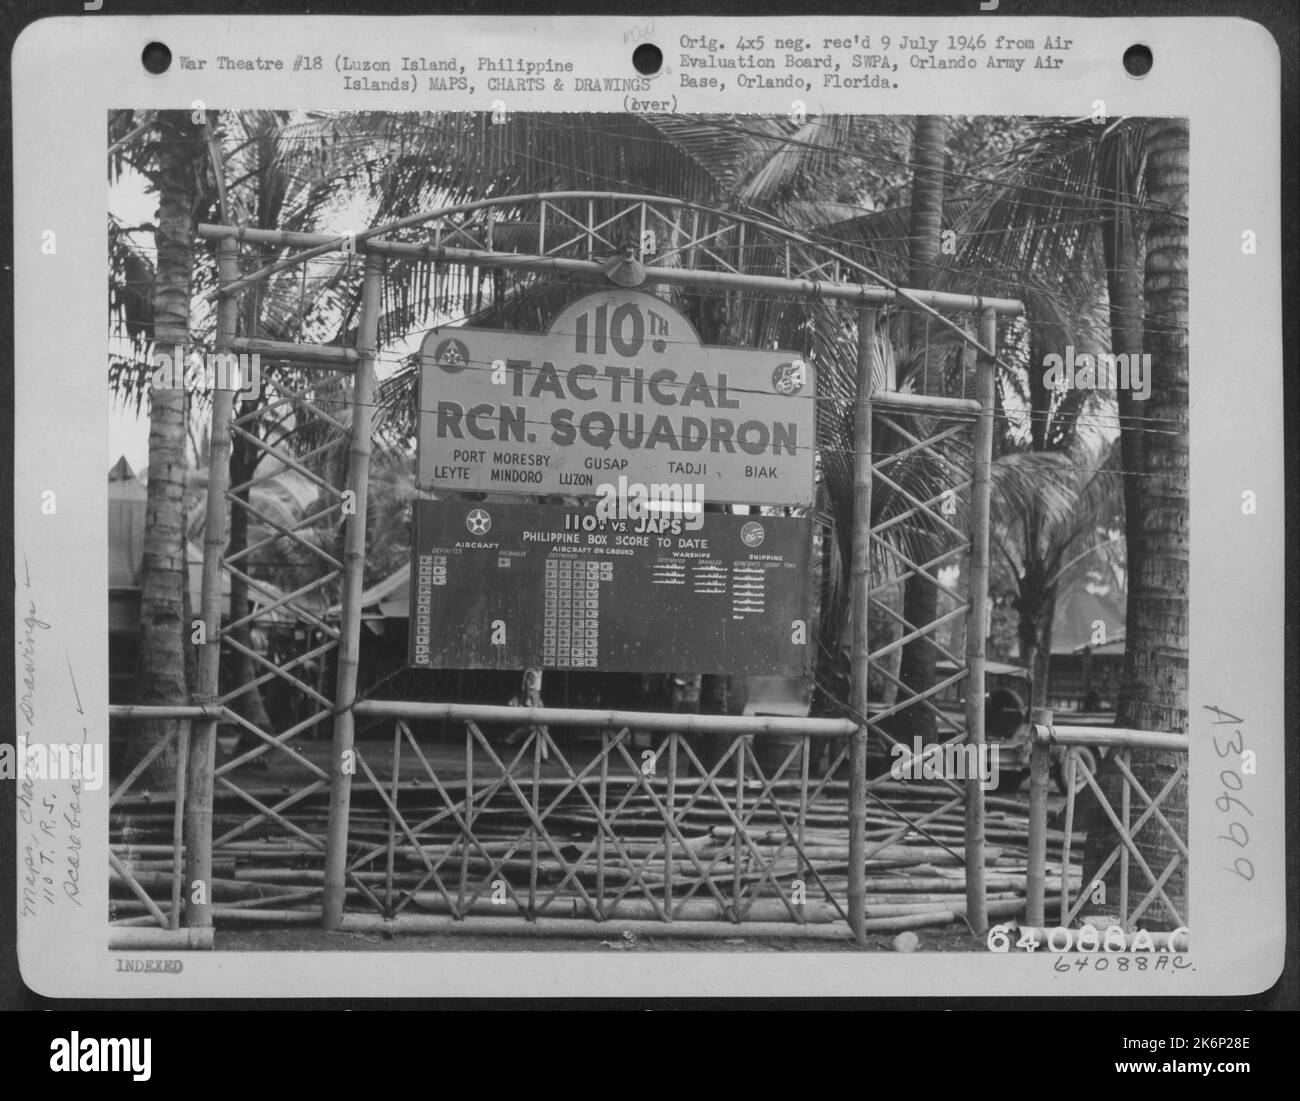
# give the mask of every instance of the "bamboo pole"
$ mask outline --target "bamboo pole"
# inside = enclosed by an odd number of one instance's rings
[[[213,390],[210,435],[209,483],[207,493],[201,591],[201,613],[205,634],[198,661],[196,689],[192,703],[206,707],[215,706],[218,697],[221,642],[221,558],[227,538],[227,492],[230,482],[231,424],[233,417],[233,391],[219,387]],[[205,717],[193,725],[190,739],[185,787],[185,904],[187,925],[197,928],[211,928],[212,816],[217,737],[217,718]],[[228,353],[236,333],[238,302],[233,293],[221,296],[218,306],[216,352]],[[219,244],[218,273],[223,285],[238,278],[237,244],[228,238]]]
[[[624,898],[607,907],[606,921],[645,920],[667,925],[683,922],[692,924],[703,921],[727,922],[733,929],[742,929],[750,923],[790,923],[789,910],[781,899],[761,898],[751,902],[746,912],[744,924],[730,921],[733,908],[713,898],[696,898],[679,901],[671,923],[660,917],[661,910],[654,901],[644,898]],[[537,914],[537,920],[568,920],[590,922],[590,907],[577,895],[556,898]],[[479,899],[463,913],[467,918],[489,922],[518,915],[503,912],[506,908],[494,904],[488,899]],[[820,900],[808,900],[806,918],[809,923],[826,924],[839,922],[839,914],[831,903]],[[420,891],[413,901],[422,911],[432,914],[450,914],[450,908],[438,892]],[[908,906],[908,913],[922,910],[928,904],[916,903]]]
[[[117,926],[109,928],[108,943],[109,950],[134,949],[162,949],[166,950],[187,949],[209,950],[213,948],[214,933],[211,926],[175,930],[145,927],[124,927]]]
[[[313,909],[294,910],[290,909],[273,910],[237,909],[227,906],[215,908],[215,916],[223,925],[232,924],[262,924],[275,925],[298,924],[317,924],[319,920],[319,913]]]
[[[461,858],[459,870],[457,904],[462,910],[466,903],[470,850],[474,839],[473,818],[473,786],[474,770],[473,747],[473,735],[467,724],[465,731],[465,756],[464,771],[465,777],[464,810],[462,816],[463,830],[460,836],[461,844]]]
[[[468,266],[499,267],[584,276],[597,283],[606,283],[602,262],[517,253],[503,253],[382,239],[373,235],[508,201],[513,206],[533,201],[591,198],[650,202],[660,206],[689,206],[684,202],[657,196],[575,192],[571,193],[539,193],[478,201],[415,215],[357,234],[350,243],[357,253],[441,261]],[[900,287],[896,290],[869,283],[793,279],[697,269],[692,261],[683,267],[647,267],[647,282],[732,289],[848,301],[863,305],[889,305],[901,298],[931,309],[967,312],[988,309],[1012,317],[1023,313],[1023,303],[1013,300]],[[232,291],[319,255],[345,250],[345,239],[336,235],[200,223],[196,235],[205,240],[236,239],[250,243],[307,250],[275,262],[238,280]],[[825,252],[826,248],[778,226],[760,225],[767,232]],[[731,220],[742,223],[745,219],[729,212]]]
[[[811,860],[804,852],[807,834],[808,792],[810,769],[811,746],[808,740],[804,739],[801,746],[800,777],[799,799],[797,804],[796,843],[798,851],[804,854],[804,866],[800,868],[799,877],[806,882],[812,873]]]
[[[396,808],[398,804],[402,732],[401,723],[396,723],[394,729],[393,756],[391,774],[390,803],[394,809],[389,814],[388,832],[386,845],[385,906],[387,912],[391,912],[393,904],[393,890],[395,865],[396,821]]]
[[[374,718],[412,718],[493,725],[523,726],[546,725],[597,728],[605,727],[664,732],[675,730],[683,734],[713,733],[731,736],[782,734],[815,737],[847,737],[856,729],[856,723],[849,719],[763,716],[738,716],[546,707],[539,708],[492,705],[370,699],[356,702],[353,710],[356,715]],[[715,782],[729,782],[719,776]],[[678,783],[685,784],[689,781],[682,777]]]
[[[528,916],[536,916],[538,880],[539,849],[541,836],[539,829],[530,816],[530,822],[528,830],[529,846],[528,890]],[[540,815],[543,811],[540,794],[541,766],[545,735],[543,728],[532,728],[533,747],[531,777],[530,807],[534,815]],[[525,682],[529,678],[526,671]]]
[[[271,897],[279,888],[275,881],[265,882],[254,879],[221,878],[214,876],[208,884],[209,903],[220,897],[224,900],[234,898],[245,899]],[[134,871],[125,872],[116,864],[109,880],[110,887],[127,888],[143,902],[150,888],[161,893],[170,888],[172,877],[170,873],[158,871]],[[375,878],[382,881],[380,874],[375,872]],[[320,873],[314,873],[318,879]]]
[[[367,257],[363,282],[361,312],[357,341],[358,361],[353,395],[349,479],[355,512],[350,515],[345,533],[344,574],[332,751],[330,765],[331,782],[321,923],[328,929],[336,928],[343,917],[352,770],[344,771],[344,756],[352,754],[355,728],[354,714],[359,658],[364,564],[366,551],[366,520],[377,337],[384,263],[381,257]]]
[[[171,859],[134,859],[123,857],[131,864],[132,868],[141,871],[157,871],[171,873],[177,869],[183,870],[183,859],[178,863]],[[214,849],[213,872],[215,877],[235,878],[235,863],[233,859],[221,859],[215,856]]]
[[[1075,772],[1075,755],[1069,754],[1065,762],[1066,784],[1066,800],[1064,830],[1061,858],[1063,881],[1060,900],[1060,921],[1063,926],[1067,923],[1070,906],[1069,862],[1073,841],[1073,823],[1075,804],[1074,776]],[[1086,885],[1080,880],[1080,890],[1087,890]]]
[[[538,938],[609,939],[618,933],[651,939],[676,937],[699,940],[749,940],[775,937],[796,939],[841,940],[853,939],[853,934],[838,923],[804,923],[765,921],[742,925],[724,921],[695,921],[668,923],[663,921],[616,918],[606,922],[561,917],[532,920],[512,914],[479,921],[462,921],[448,915],[402,913],[390,920],[375,914],[347,914],[339,927],[342,932],[393,934],[405,933],[521,936]],[[961,905],[931,912],[866,919],[865,932],[882,933],[952,924],[960,915]],[[1024,906],[1020,900],[995,903],[988,909],[997,918],[1014,918]],[[264,913],[254,910],[241,910],[222,914],[235,920],[264,921]],[[282,911],[280,915],[294,915],[295,911]],[[287,920],[302,920],[291,916]]]
[[[109,717],[115,719],[130,720],[181,718],[217,720],[225,715],[226,709],[218,705],[209,706],[189,705],[165,706],[139,705],[110,705],[108,709]]]
[[[925,413],[949,416],[977,416],[980,412],[979,402],[971,399],[941,397],[901,392],[881,393],[876,399],[879,407],[915,413]]]
[[[981,408],[974,428],[971,500],[970,604],[967,621],[967,654],[968,678],[966,688],[967,736],[969,743],[982,747],[985,742],[985,658],[989,568],[990,491],[996,366],[993,356],[981,355],[977,361],[976,396]],[[977,775],[966,780],[967,919],[974,932],[982,935],[988,927],[984,880],[985,813],[983,784]],[[991,307],[980,310],[979,325],[980,344],[996,353],[997,316]]]
[[[447,915],[401,913],[389,921],[376,914],[347,914],[343,919],[338,931],[374,934],[429,933],[473,935],[499,935],[530,938],[617,939],[621,933],[654,939],[674,937],[701,940],[755,939],[781,937],[808,939],[843,940],[852,938],[850,932],[839,924],[799,924],[791,922],[762,922],[742,926],[729,921],[667,922],[652,920],[612,920],[604,922],[570,918],[542,918],[535,920],[513,915],[477,921],[463,921]],[[258,911],[237,911],[238,920],[257,920]]]
[[[176,930],[180,928],[183,890],[185,841],[184,837],[186,792],[191,728],[193,720],[182,720],[177,737],[178,744],[174,786],[174,801],[172,821],[171,906],[169,913],[170,928]],[[209,862],[211,862],[211,847],[209,843]]]
[[[1054,725],[1041,732],[1040,738],[1051,745],[1082,746],[1095,748],[1146,749],[1174,753],[1187,754],[1189,744],[1187,735],[1127,729]]]
[[[848,913],[850,925],[858,945],[865,945],[867,774],[868,730],[865,719],[868,709],[869,638],[868,623],[870,568],[872,468],[872,364],[877,316],[875,309],[861,309],[858,318],[857,380],[854,437],[853,525],[851,579],[852,650],[851,655],[851,708],[858,722],[850,737],[849,849]]]
[[[359,358],[356,349],[327,345],[304,344],[257,338],[237,338],[231,341],[231,349],[237,353],[254,354],[277,360],[307,363],[318,368],[352,373]]]
[[[671,825],[676,819],[677,733],[669,732],[666,752],[668,773],[667,777],[665,801],[669,822],[665,823],[662,842],[664,849],[664,910],[671,922],[674,916],[673,884],[674,880],[674,846]],[[602,804],[602,815],[605,810]]]
[[[1026,923],[1040,926],[1045,923],[1044,905],[1047,846],[1047,798],[1049,778],[1050,747],[1034,737],[1031,748],[1028,835],[1028,858],[1026,888]],[[1050,726],[1053,720],[1052,711],[1045,709],[1035,709],[1031,716],[1032,727]]]
[[[733,870],[732,883],[732,899],[731,912],[737,922],[741,919],[742,877],[744,870],[744,843],[748,830],[734,829],[732,859]],[[744,756],[745,746],[743,738],[738,738],[733,742],[736,758],[735,770],[734,811],[738,820],[744,823]]]
[[[1120,852],[1120,923],[1123,928],[1128,929],[1129,891],[1129,849],[1122,845]],[[1126,778],[1122,783],[1121,798],[1122,831],[1125,836],[1131,836],[1131,787]],[[1129,751],[1117,750],[1117,758],[1121,763]]]
[[[875,900],[866,908],[866,920],[945,912],[961,917],[965,910],[964,902],[951,896],[938,895]],[[679,902],[675,920],[686,922],[730,920],[731,908],[713,899],[692,899]],[[750,902],[740,927],[751,923],[790,922],[790,911],[782,899],[763,897]],[[625,898],[612,906],[608,920],[663,920],[654,900],[642,898]],[[553,900],[539,912],[538,919],[590,920],[590,909],[579,896],[563,896]],[[828,899],[810,899],[805,905],[804,919],[813,925],[841,922],[841,911]],[[453,913],[447,899],[437,892],[419,891],[413,900],[421,911],[439,914]],[[514,916],[488,899],[478,899],[463,916],[477,920]],[[1024,906],[1023,897],[1013,892],[990,899],[990,905],[998,905],[1018,913]],[[268,896],[271,901],[280,896]]]

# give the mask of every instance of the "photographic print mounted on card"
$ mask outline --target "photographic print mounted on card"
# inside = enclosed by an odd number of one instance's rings
[[[54,996],[693,994],[1252,994],[1277,978],[1283,951],[1282,484],[1278,54],[1265,30],[1234,20],[969,17],[139,18],[40,20],[14,49],[16,336],[15,611],[18,743],[3,750],[18,792],[19,952],[25,982]]]

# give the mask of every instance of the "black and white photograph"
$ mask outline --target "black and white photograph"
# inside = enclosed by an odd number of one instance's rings
[[[1257,996],[1278,981],[1286,948],[1282,343],[1277,46],[1246,20],[701,16],[288,19],[214,16],[43,20],[14,47],[15,253],[14,741],[0,757],[16,801],[18,959],[24,985],[46,998],[986,997],[1136,999]],[[1227,86],[1198,81],[1213,40],[1239,59]],[[57,82],[37,61],[76,50],[85,87]]]
[[[535,948],[540,933],[573,950],[782,950],[838,944],[904,952],[1027,948],[1036,940],[1184,943],[1187,921],[1187,120],[1114,118],[138,111],[109,112],[109,387],[116,411],[109,503],[111,883],[107,919],[123,947],[211,937],[214,948],[358,948],[389,931],[400,949]]]

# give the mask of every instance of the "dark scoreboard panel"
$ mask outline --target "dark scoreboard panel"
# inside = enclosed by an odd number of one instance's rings
[[[590,508],[456,501],[415,502],[415,552],[412,571],[409,661],[416,667],[705,672],[749,675],[802,673],[806,668],[809,646],[811,527],[807,519],[706,514],[692,518],[598,521]]]

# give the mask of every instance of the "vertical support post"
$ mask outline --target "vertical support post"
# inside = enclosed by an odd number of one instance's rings
[[[221,556],[227,541],[227,493],[230,483],[231,427],[234,404],[232,390],[218,387],[213,390],[210,436],[210,462],[201,581],[201,614],[205,634],[198,661],[194,703],[214,707],[218,696],[221,637]],[[218,717],[214,714],[196,721],[192,728],[188,751],[185,812],[185,904],[187,925],[197,928],[212,927],[212,816]],[[221,295],[218,305],[216,348],[219,353],[228,353],[236,333],[238,302],[235,292]],[[224,237],[218,247],[218,277],[223,286],[239,278],[236,241]]]
[[[387,847],[385,865],[385,916],[391,916],[393,912],[393,897],[395,873],[395,852],[397,841],[396,815],[389,811],[388,820]],[[390,801],[393,807],[397,809],[400,792],[400,765],[403,723],[399,720],[394,725],[393,757],[391,771]]]
[[[856,404],[854,430],[854,473],[851,587],[852,646],[851,655],[851,707],[860,724],[850,738],[848,914],[855,940],[860,946],[865,944],[866,877],[865,873],[868,727],[868,595],[870,588],[870,547],[872,480],[872,366],[877,316],[877,310],[865,307],[859,311]]]
[[[800,782],[797,827],[797,839],[798,853],[803,854],[806,850],[806,827],[808,804],[810,768],[813,749],[813,739],[805,736],[802,740],[800,771]],[[812,877],[811,862],[801,855],[801,862],[798,866],[798,877],[804,881],[806,887]],[[801,922],[803,919],[803,907],[800,908]]]
[[[545,727],[533,727],[531,736],[533,740],[532,780],[530,800],[533,813],[539,821],[543,812],[540,795],[541,767],[544,745]],[[540,834],[537,826],[530,824],[529,837],[528,920],[535,921],[537,917],[538,866],[540,843]],[[526,701],[526,705],[532,706],[531,701]]]
[[[330,766],[331,783],[322,902],[322,924],[325,929],[335,929],[341,923],[346,896],[345,883],[352,771],[343,771],[344,756],[352,751],[355,725],[352,709],[356,699],[361,623],[361,600],[366,549],[366,521],[378,324],[384,259],[371,253],[366,259],[357,347],[358,353],[352,407],[351,440],[348,485],[353,497],[354,513],[348,517],[345,538],[343,586],[333,738]]]
[[[174,784],[173,825],[172,845],[173,849],[171,907],[169,915],[169,927],[174,930],[180,929],[184,874],[184,835],[187,775],[189,764],[190,731],[193,723],[193,719],[185,719],[180,723],[177,734],[178,744]]]
[[[1028,838],[1028,854],[1025,923],[1030,926],[1042,928],[1045,924],[1045,885],[1047,842],[1047,801],[1050,765],[1050,743],[1039,735],[1039,727],[1051,727],[1054,718],[1052,710],[1034,709],[1031,715],[1032,730],[1031,739]]]
[[[669,820],[665,825],[663,841],[665,853],[664,882],[664,907],[669,921],[673,921],[674,909],[674,857],[672,827],[676,822],[676,779],[678,748],[676,731],[668,731],[667,754],[666,805]]]
[[[462,919],[467,915],[466,897],[469,869],[469,853],[474,835],[473,829],[474,795],[474,742],[471,724],[465,723],[465,799],[463,819],[464,824],[459,881],[458,908],[458,918]]]
[[[1070,869],[1075,803],[1075,775],[1076,755],[1070,751],[1065,758],[1066,792],[1066,804],[1063,828],[1064,833],[1061,863],[1062,885],[1058,924],[1063,927],[1067,927],[1070,910]],[[1081,891],[1087,892],[1088,884],[1081,884]]]
[[[1120,925],[1127,932],[1129,928],[1129,851],[1127,843],[1120,846]],[[1131,787],[1126,777],[1122,780],[1121,797],[1121,822],[1124,838],[1131,838]],[[1115,751],[1126,768],[1130,763],[1130,750],[1126,747],[1116,747]],[[1078,765],[1076,753],[1076,767],[1087,767]]]
[[[742,879],[744,852],[742,841],[747,827],[740,825],[735,831],[733,842],[733,868],[732,919],[737,923],[741,922]],[[744,823],[744,764],[745,742],[742,734],[734,742],[736,757],[735,784],[735,813],[738,820]]]
[[[612,743],[608,728],[602,728],[601,733],[601,749],[598,805],[601,822],[597,839],[597,856],[596,885],[598,912],[602,921],[608,919],[608,913],[605,908],[605,846],[607,802],[609,753]],[[621,734],[616,736],[621,739]]]
[[[981,405],[974,429],[971,503],[970,604],[966,627],[966,655],[968,671],[966,689],[967,743],[982,747],[985,743],[985,637],[988,605],[990,494],[996,361],[990,356],[981,355],[977,361],[976,398]],[[984,791],[978,774],[966,780],[965,852],[967,920],[973,932],[982,936],[988,926],[985,880],[985,816]],[[979,317],[979,342],[991,352],[996,352],[997,324],[995,311],[985,307]]]

